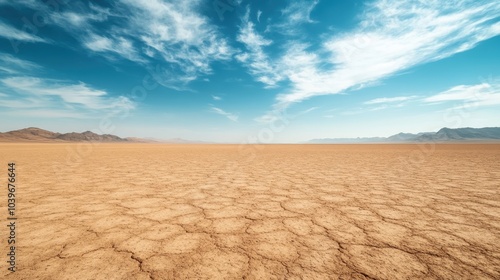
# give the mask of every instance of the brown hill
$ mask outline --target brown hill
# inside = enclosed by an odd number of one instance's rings
[[[101,135],[94,133],[90,131],[86,131],[82,133],[71,132],[73,133],[60,134],[62,135],[57,136],[57,139],[60,139],[66,141],[77,141],[75,142],[84,141],[89,141],[110,142],[125,142],[129,140],[125,139],[124,139],[114,135],[107,134]]]
[[[38,128],[33,127],[29,127],[24,129],[16,130],[3,133],[0,133],[0,141],[5,142],[21,142],[30,141],[41,142],[45,142],[53,140],[57,140],[57,138],[61,133],[56,133]]]
[[[23,129],[0,133],[0,142],[83,142],[87,141],[106,142],[142,142],[140,138],[121,138],[115,135],[107,134],[101,135],[88,131],[81,133],[74,132],[62,134],[41,129],[39,128],[32,127]]]

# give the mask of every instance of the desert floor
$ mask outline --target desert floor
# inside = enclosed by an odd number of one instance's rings
[[[215,145],[113,144],[11,144],[0,144],[0,184],[7,185],[7,162],[15,161],[17,165],[17,272],[9,273],[6,262],[8,227],[1,225],[1,278],[10,279],[314,279],[500,279],[500,145],[451,144],[445,145],[272,145],[257,146]],[[0,218],[7,225],[7,189],[2,187],[0,199]]]

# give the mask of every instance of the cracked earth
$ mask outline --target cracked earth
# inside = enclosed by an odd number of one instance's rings
[[[9,273],[3,258],[1,276],[5,279],[360,279],[500,279],[500,145],[439,145],[424,151],[416,145],[278,145],[240,147],[231,145],[100,144],[94,146],[74,144],[0,144],[0,160],[5,167],[0,176],[5,181],[7,161],[14,160],[17,166],[18,224],[18,272]],[[7,230],[3,225],[0,233],[4,236],[0,250],[5,259]]]

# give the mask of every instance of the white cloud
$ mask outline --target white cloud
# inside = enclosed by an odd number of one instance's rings
[[[90,118],[90,116],[81,114],[71,110],[66,110],[54,108],[50,110],[40,109],[19,110],[12,111],[8,111],[7,114],[9,116],[29,117],[42,118],[68,118],[81,119]]]
[[[486,94],[490,93],[493,88],[490,84],[486,83],[475,85],[461,85],[453,87],[445,91],[432,96],[428,97],[423,100],[426,102],[431,102],[433,103],[449,101],[466,100],[471,100],[476,99]]]
[[[93,51],[98,52],[109,52],[117,54],[129,60],[134,61],[140,63],[144,63],[147,61],[140,57],[133,45],[132,41],[123,37],[115,36],[117,37],[112,37],[112,39],[94,34],[90,34],[87,38],[83,40],[84,46]]]
[[[287,77],[289,81],[291,81],[293,86],[310,87],[321,87],[322,85],[313,83],[315,82],[310,79],[315,76],[320,75],[320,71],[317,67],[321,60],[318,54],[316,54],[307,50],[309,45],[297,42],[292,42],[288,45],[287,50],[281,58],[277,61],[274,72],[279,72],[281,76]],[[263,116],[256,119],[259,122],[272,122],[276,120],[276,112],[282,112],[293,102],[278,102],[273,106],[273,110],[269,111]],[[283,95],[279,95],[277,99],[282,98]]]
[[[286,26],[291,26],[304,23],[312,23],[314,22],[310,17],[311,12],[316,6],[319,2],[319,0],[309,1],[301,0],[303,1],[292,1],[282,12],[282,17],[284,17],[286,21]]]
[[[275,122],[275,121],[280,120],[279,116],[273,111],[274,112],[269,112],[264,115],[258,117],[253,120],[255,121],[264,124]]]
[[[211,112],[224,116],[230,120],[234,122],[237,122],[239,117],[237,115],[230,113],[227,112],[219,108],[215,107],[211,107],[210,110]]]
[[[219,101],[223,99],[219,96],[212,95],[213,100]]]
[[[92,3],[88,3],[75,1],[71,2],[66,0],[49,1],[27,0],[16,0],[18,1],[0,2],[0,5],[5,3],[17,8],[22,8],[26,7],[36,11],[39,15],[43,15],[44,19],[49,23],[57,25],[62,28],[72,32],[85,30],[91,27],[92,22],[102,22],[106,20],[111,16],[119,16],[110,12],[110,9],[99,6]]]
[[[262,12],[263,11],[259,10],[257,12],[257,21],[260,22],[260,18],[262,14]]]
[[[75,11],[68,11],[57,13],[51,14],[51,19],[53,23],[66,29],[70,31],[75,31],[82,28],[89,28],[93,22],[102,22],[106,21],[111,14],[108,9],[104,9],[100,7],[91,4],[91,11],[84,13],[79,13]]]
[[[307,47],[297,48],[298,44],[290,44],[281,60],[274,60],[279,64],[274,66],[275,76],[291,82],[290,89],[277,96],[277,101],[273,108],[283,108],[312,97],[322,95],[337,94],[369,85],[417,65],[445,58],[472,48],[482,41],[500,34],[500,23],[492,23],[500,12],[500,5],[494,2],[482,2],[469,0],[444,2],[432,0],[404,1],[396,1],[378,0],[369,4],[357,27],[349,32],[324,36],[325,40],[320,49],[315,51],[307,51]],[[302,59],[296,61],[291,53],[300,53]],[[263,76],[257,69],[249,72],[257,77]]]
[[[301,73],[298,73],[296,67],[302,67],[313,66],[311,62],[317,62],[317,54],[305,53],[305,49],[310,45],[296,41],[288,41],[284,47],[287,49],[282,57],[272,58],[266,53],[265,48],[273,44],[272,40],[266,38],[257,32],[255,25],[250,19],[250,9],[248,5],[246,12],[242,19],[242,23],[236,40],[243,43],[247,51],[236,55],[236,59],[243,63],[248,68],[251,75],[255,76],[256,80],[265,84],[267,88],[277,87],[280,82],[286,79],[291,80],[295,78],[300,79]],[[314,23],[310,18],[310,14],[319,1],[300,1],[296,2],[291,2],[282,12],[283,22],[273,25],[268,26],[265,33],[272,31],[276,31],[289,35],[293,35],[298,32],[298,28],[302,23]],[[257,20],[260,20],[261,11],[257,11]],[[309,68],[304,70],[313,70]]]
[[[320,107],[312,107],[310,108],[309,108],[298,113],[298,115],[301,115],[306,114],[315,110],[319,108]]]
[[[363,103],[369,105],[374,104],[389,103],[402,102],[410,100],[415,98],[418,96],[400,96],[398,97],[392,97],[388,98],[386,97],[373,99],[365,102]]]
[[[287,6],[281,11],[281,16],[279,22],[270,25],[266,27],[266,32],[278,32],[285,35],[294,36],[301,35],[301,25],[308,23],[316,23],[312,20],[310,15],[319,2],[319,0],[296,0],[294,1],[289,1]]]
[[[38,99],[22,98],[17,97],[17,99],[13,99],[12,97],[0,95],[0,107],[15,110],[24,109],[43,108],[44,106],[48,106],[48,104],[42,100]]]
[[[82,82],[76,83],[66,81],[28,77],[10,77],[0,80],[4,85],[11,90],[16,92],[21,95],[26,99],[26,97],[30,98],[36,102],[36,100],[43,100],[48,102],[44,107],[54,105],[63,102],[61,105],[77,109],[82,109],[87,111],[91,110],[124,109],[130,109],[134,108],[134,103],[127,98],[122,96],[116,97],[109,97],[107,92],[102,90],[94,89]]]
[[[500,105],[500,83],[481,83],[483,84],[471,85],[459,85],[437,94],[423,99],[423,102],[431,104],[450,102],[461,102],[462,104],[454,107],[451,109],[463,108],[478,107]]]
[[[42,42],[47,43],[48,41],[37,36],[18,29],[14,27],[0,21],[0,37],[3,37],[12,40],[27,42]]]
[[[1,60],[2,64],[0,67],[0,71],[2,71],[9,74],[17,74],[23,72],[36,70],[41,68],[41,66],[35,63],[17,58],[9,54],[1,53],[0,54],[0,62]]]
[[[52,13],[50,13],[50,17],[51,23],[56,25],[64,29],[77,38],[85,48],[92,51],[100,54],[111,60],[116,60],[116,57],[120,57],[142,64],[146,63],[146,59],[141,57],[138,50],[134,45],[133,41],[124,30],[117,29],[116,27],[107,30],[102,27],[96,29],[93,24],[106,22],[111,17],[121,17],[121,15],[112,13],[109,9],[90,3],[88,7],[80,2],[76,7],[69,6],[75,10],[68,10]]]
[[[57,11],[49,10],[46,6],[33,1],[23,1],[14,5],[27,6],[35,10],[41,10],[48,15],[49,23],[60,27],[76,38],[85,49],[113,61],[122,58],[135,62],[145,67],[149,72],[154,71],[155,79],[162,85],[176,89],[184,89],[186,84],[202,76],[212,74],[211,64],[215,61],[226,61],[231,59],[234,53],[227,40],[209,18],[201,14],[203,2],[199,0],[188,1],[158,0],[124,0],[113,4],[113,9],[105,8],[96,4],[76,3],[69,5],[58,5]],[[41,40],[36,37],[28,37],[23,35],[25,40]],[[2,25],[0,25],[0,36],[2,36]],[[161,71],[151,70],[159,67]]]
[[[207,18],[198,12],[201,1],[171,1],[145,0],[139,1],[125,0],[126,9],[131,12],[127,17],[128,25],[126,29],[119,31],[125,34],[130,33],[129,35],[139,39],[141,43],[148,47],[151,55],[159,56],[169,67],[164,67],[165,71],[156,74],[159,82],[166,86],[175,88],[184,85],[202,75],[206,75],[212,73],[211,62],[229,60],[234,52],[215,25],[211,24]]]
[[[254,25],[249,18],[250,10],[248,6],[246,13],[242,20],[242,24],[239,29],[239,32],[236,40],[243,43],[247,51],[237,55],[236,59],[245,64],[249,69],[250,74],[254,75],[258,81],[264,83],[268,87],[275,87],[279,81],[283,80],[284,77],[280,75],[273,65],[269,58],[265,53],[263,48],[272,44],[271,40],[266,39],[255,31]]]
[[[41,7],[45,6],[43,2],[35,0],[19,0],[15,1],[5,0],[1,0],[0,3],[0,5],[7,4],[7,5],[18,6],[24,6],[37,10]]]
[[[112,50],[113,42],[108,38],[92,34],[91,38],[86,42],[85,41],[85,46],[90,49],[94,51],[107,51]]]

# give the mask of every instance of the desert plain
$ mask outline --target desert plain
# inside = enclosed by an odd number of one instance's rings
[[[1,278],[12,279],[500,279],[500,144],[266,145],[198,145],[74,143],[2,143],[0,147],[1,185],[7,185],[7,162],[16,162],[17,193],[17,272],[7,271],[7,227],[1,226]],[[7,188],[1,188],[0,218],[7,224]]]

